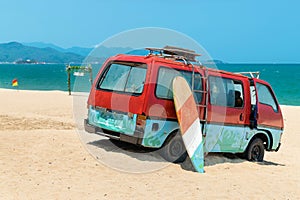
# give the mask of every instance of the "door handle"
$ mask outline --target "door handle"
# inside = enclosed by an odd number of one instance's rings
[[[244,116],[242,112],[239,117],[240,122],[241,121],[244,121]]]

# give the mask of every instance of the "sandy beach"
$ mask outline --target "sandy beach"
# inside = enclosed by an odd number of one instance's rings
[[[206,158],[205,174],[200,174],[182,169],[181,165],[168,163],[159,159],[155,153],[151,152],[144,154],[131,152],[135,149],[127,149],[117,150],[109,140],[92,136],[84,139],[83,132],[76,125],[73,111],[79,102],[73,100],[74,96],[68,96],[67,92],[53,91],[21,91],[0,89],[0,96],[1,107],[0,112],[0,199],[155,199],[300,199],[300,159],[300,134],[299,121],[300,107],[292,106],[282,106],[285,122],[285,129],[281,149],[277,152],[266,152],[264,163],[253,163],[240,159],[235,156],[225,156],[221,154],[209,154]],[[135,168],[115,169],[117,165],[127,167],[133,164]],[[93,151],[99,153],[99,157],[89,154]],[[138,167],[144,168],[138,173]],[[82,107],[86,107],[83,100]],[[108,164],[110,158],[113,162]],[[151,167],[145,170],[145,166]]]

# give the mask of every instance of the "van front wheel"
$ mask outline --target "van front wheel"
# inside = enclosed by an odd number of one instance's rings
[[[186,159],[187,155],[186,149],[181,136],[180,132],[177,132],[173,137],[171,136],[165,141],[165,145],[159,150],[159,154],[167,161],[177,163],[182,162]]]
[[[264,157],[264,146],[263,142],[260,138],[256,138],[250,143],[245,153],[246,159],[250,161],[258,162],[262,162]]]

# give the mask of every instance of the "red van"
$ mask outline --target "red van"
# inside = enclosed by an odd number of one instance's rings
[[[208,68],[196,61],[195,57],[199,55],[193,51],[175,47],[167,46],[161,49],[148,48],[150,52],[147,56],[133,55],[117,55],[108,59],[100,70],[92,86],[88,100],[88,116],[85,120],[85,130],[90,133],[98,134],[109,138],[147,147],[158,148],[161,155],[168,161],[177,162],[184,160],[187,154],[181,137],[173,101],[173,96],[171,84],[174,77],[181,76],[185,78],[192,88],[196,102],[205,143],[205,152],[219,152],[244,153],[245,158],[251,161],[263,161],[264,151],[278,151],[283,131],[283,120],[281,110],[271,87],[268,83],[255,77],[255,73],[249,73],[250,76]]]

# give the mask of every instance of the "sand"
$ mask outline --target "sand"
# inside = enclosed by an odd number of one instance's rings
[[[66,92],[52,91],[47,92],[33,91],[17,91],[0,89],[0,96],[1,107],[0,112],[0,199],[139,199],[268,199],[300,199],[300,173],[299,148],[300,136],[299,119],[300,107],[288,106],[282,106],[285,122],[285,130],[282,140],[282,148],[277,152],[266,152],[264,163],[252,163],[238,158],[234,156],[229,158],[221,154],[209,154],[206,159],[205,174],[201,174],[185,170],[178,164],[168,163],[158,158],[155,152],[149,152],[129,146],[122,149],[118,148],[109,140],[91,135],[83,137],[80,124],[78,130],[76,126],[77,122],[73,117],[73,108],[78,106],[79,101],[75,100],[73,105],[73,96],[68,96]],[[150,166],[146,170],[144,166]],[[128,167],[134,165],[133,169]]]

